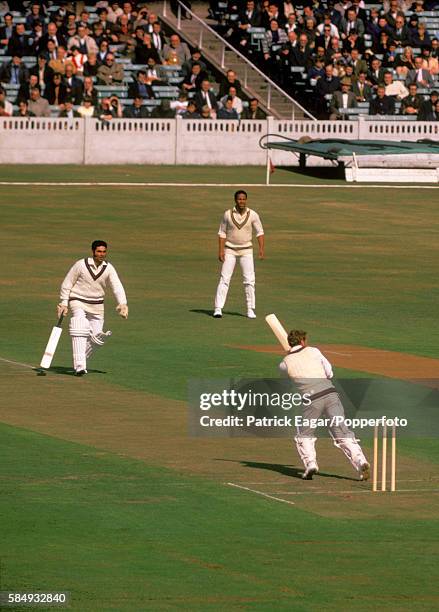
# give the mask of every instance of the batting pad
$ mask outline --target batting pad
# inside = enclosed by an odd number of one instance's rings
[[[90,334],[90,325],[88,320],[84,317],[71,317],[69,324],[69,330],[70,336],[75,337],[83,337],[87,338]]]

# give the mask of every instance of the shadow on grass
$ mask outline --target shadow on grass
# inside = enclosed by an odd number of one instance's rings
[[[213,312],[215,312],[211,309],[192,309],[188,312],[192,312],[198,314],[203,314],[208,316],[213,317]],[[247,318],[245,314],[237,312],[225,311],[223,309],[223,315],[228,316],[234,316]]]
[[[45,376],[47,372],[69,376],[75,376],[74,370],[70,367],[60,366],[52,367],[48,370],[40,368],[35,368],[35,373],[36,371],[37,376]],[[106,374],[108,372],[94,369],[87,369],[88,374]]]
[[[240,463],[243,467],[247,467],[255,469],[262,469],[275,472],[291,478],[297,478],[301,480],[304,469],[282,464],[254,462],[249,461],[222,459],[214,459],[217,461],[227,461],[236,463]],[[318,476],[321,477],[352,481],[358,481],[358,479],[350,477],[337,475],[338,474],[327,473],[319,471]]]

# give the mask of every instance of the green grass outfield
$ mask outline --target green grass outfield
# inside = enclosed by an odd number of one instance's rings
[[[0,361],[4,405],[0,410],[0,474],[2,490],[0,573],[0,589],[70,590],[73,610],[376,610],[431,610],[439,607],[439,590],[432,574],[439,540],[436,469],[439,458],[438,441],[401,440],[399,444],[400,478],[425,479],[430,490],[374,496],[348,477],[352,475],[345,460],[323,444],[325,464],[324,491],[302,495],[305,484],[263,464],[300,466],[288,440],[252,442],[187,440],[184,415],[188,378],[277,377],[278,355],[239,350],[238,345],[274,344],[262,315],[273,311],[288,325],[307,329],[315,343],[352,344],[439,359],[437,329],[438,189],[348,188],[325,175],[314,179],[277,170],[272,179],[279,183],[304,182],[303,188],[249,187],[249,205],[259,211],[266,230],[267,259],[256,263],[258,320],[251,321],[239,315],[245,312],[239,269],[233,280],[226,309],[233,314],[214,321],[210,314],[219,271],[216,234],[223,210],[232,205],[234,187],[108,186],[0,186],[2,276],[1,280],[0,359],[37,365],[53,324],[60,282],[73,261],[88,254],[90,241],[99,237],[110,242],[109,258],[119,271],[129,297],[130,317],[126,323],[116,316],[111,295],[107,298],[106,325],[114,334],[92,364],[98,371],[79,381],[66,373],[72,359],[68,336],[65,331],[54,363],[57,369],[40,378],[29,368]],[[125,167],[2,167],[0,181],[263,183],[264,169]],[[273,496],[277,486],[297,492],[291,505],[225,485],[230,478],[247,475],[248,480],[266,482],[262,491]],[[168,440],[160,428],[160,414],[172,430]],[[333,187],[313,189],[306,185],[330,183]],[[356,372],[337,369],[338,376],[354,376]],[[253,461],[253,470],[237,464]]]

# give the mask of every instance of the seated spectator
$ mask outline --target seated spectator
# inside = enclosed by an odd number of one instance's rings
[[[88,55],[82,53],[78,47],[74,45],[70,50],[70,54],[69,58],[75,67],[76,68],[75,73],[79,76],[83,76],[84,66],[88,59]]]
[[[393,39],[398,47],[404,47],[410,43],[411,38],[409,29],[405,22],[405,18],[403,14],[397,14],[395,21],[395,25],[393,29],[391,34]]]
[[[431,53],[431,47],[423,47],[422,50],[422,55],[423,63],[422,68],[428,70],[433,77],[439,73],[439,61],[437,57],[433,57]]]
[[[170,54],[176,54],[178,58],[178,64],[182,65],[190,59],[191,55],[188,47],[186,43],[183,42],[182,43],[180,37],[176,34],[171,35],[169,44],[165,44],[164,49],[163,47],[162,57],[164,61],[168,61]]]
[[[65,65],[65,73],[63,81],[67,89],[67,95],[73,99],[74,104],[78,104],[81,102],[83,89],[83,81],[74,75],[74,69],[72,64],[69,63]]]
[[[92,98],[87,96],[83,98],[82,104],[77,108],[79,116],[85,118],[89,117],[93,117],[95,114],[95,105]]]
[[[350,54],[353,49],[357,49],[360,55],[365,54],[365,49],[364,40],[355,30],[351,30],[346,38],[344,39],[342,47],[344,54]]]
[[[334,37],[339,38],[340,36],[339,31],[337,27],[331,20],[331,15],[329,12],[325,12],[323,22],[318,25],[317,28],[318,38],[321,38],[321,42],[325,48],[329,46],[330,42],[330,38],[334,36]]]
[[[243,106],[242,101],[237,95],[236,88],[233,86],[231,86],[227,95],[221,98],[220,102],[222,107],[224,108],[228,99],[232,97],[232,107],[236,112],[239,118],[243,110]]]
[[[370,69],[368,72],[367,79],[370,84],[375,91],[380,83],[384,83],[384,74],[385,70],[382,68],[381,61],[376,57],[372,57],[370,65]]]
[[[8,84],[22,85],[28,80],[29,76],[29,72],[26,66],[22,62],[22,58],[20,54],[15,54],[9,62],[3,64],[0,70],[0,82]]]
[[[236,74],[234,70],[228,70],[225,79],[221,82],[219,90],[218,97],[220,98],[227,94],[228,90],[229,90],[230,86],[234,86],[236,88],[237,94],[240,98],[243,95],[240,81],[236,78]]]
[[[27,30],[33,30],[35,23],[39,23],[44,22],[45,16],[44,7],[38,2],[32,2],[28,13],[26,17],[25,25]]]
[[[24,55],[30,55],[34,54],[33,44],[33,40],[26,34],[25,25],[24,23],[18,23],[13,34],[9,40],[7,49],[9,56],[18,55],[21,57]]]
[[[311,66],[311,61],[312,49],[309,43],[307,35],[305,33],[301,33],[299,37],[297,45],[293,47],[289,56],[289,64],[293,66],[300,66],[307,69]]]
[[[202,60],[202,56],[201,51],[196,47],[192,52],[190,59],[184,63],[182,67],[183,73],[185,77],[191,73],[192,67],[194,63],[200,64],[202,72],[207,72],[207,67],[206,63]]]
[[[30,98],[30,90],[34,87],[38,87],[42,91],[38,83],[38,79],[37,75],[31,74],[28,81],[23,84],[20,88],[15,102],[17,104],[23,100],[27,102]]]
[[[4,25],[0,27],[0,47],[7,47],[10,39],[13,35],[14,31],[13,17],[11,13],[7,12],[3,16]]]
[[[417,29],[411,36],[410,44],[414,47],[431,46],[431,39],[426,27],[425,23],[419,21]]]
[[[150,85],[166,85],[166,81],[167,75],[163,70],[161,65],[157,65],[153,57],[150,57],[147,62],[146,75],[146,82]]]
[[[355,77],[358,77],[359,73],[362,72],[367,73],[368,66],[366,60],[362,59],[359,52],[357,48],[353,48],[351,52],[349,57],[347,58],[348,64],[352,66]]]
[[[109,99],[111,108],[112,108],[114,112],[114,116],[117,118],[122,118],[123,116],[123,107],[121,102],[117,95],[113,94],[114,95],[111,95]]]
[[[432,121],[436,120],[435,110],[437,104],[439,100],[439,95],[437,91],[433,90],[430,93],[429,99],[421,102],[417,117],[418,120],[423,121]]]
[[[215,118],[213,115],[212,110],[206,105],[202,107],[201,112],[201,118],[204,119],[210,119]]]
[[[334,76],[334,68],[332,64],[327,64],[325,67],[325,75],[318,80],[315,88],[317,99],[317,108],[319,115],[326,115],[328,106],[327,103],[326,96],[334,94],[334,92],[340,89],[340,82],[339,78]]]
[[[82,101],[84,102],[86,98],[90,98],[92,102],[92,106],[96,107],[98,100],[98,93],[94,85],[92,77],[86,75],[83,82]]]
[[[308,71],[307,76],[308,79],[318,80],[320,78],[325,75],[325,64],[324,59],[316,56],[313,60],[312,58],[313,64]]]
[[[202,107],[207,105],[209,108],[215,112],[218,110],[218,106],[217,99],[215,95],[211,90],[211,83],[206,79],[201,82],[201,89],[195,94],[194,98],[198,111],[201,112]]]
[[[65,74],[65,66],[69,63],[73,65],[70,58],[68,58],[66,48],[60,45],[56,51],[56,59],[51,59],[48,64],[49,68],[54,72],[57,72],[63,75]]]
[[[74,109],[73,104],[73,102],[71,98],[67,98],[60,111],[58,117],[61,118],[67,118],[71,119],[76,118],[81,116],[78,111]]]
[[[143,105],[143,98],[138,95],[133,98],[133,104],[130,106],[125,108],[122,115],[126,118],[135,118],[133,119],[148,118],[149,116],[149,112],[146,106]]]
[[[191,72],[183,81],[181,87],[187,92],[194,92],[199,90],[201,86],[201,82],[207,78],[207,72],[203,71],[199,63],[193,63],[192,67]]]
[[[99,84],[107,85],[118,84],[122,83],[124,76],[124,70],[123,65],[116,62],[115,61],[113,53],[108,53],[104,65],[99,66],[97,76]]]
[[[393,41],[389,41],[387,51],[383,55],[383,59],[382,63],[383,67],[387,70],[393,70],[396,65],[396,59],[397,55],[396,50],[396,43]]]
[[[152,43],[159,54],[159,56],[166,44],[165,36],[162,31],[160,22],[157,21],[152,24],[153,29],[150,33],[152,39]]]
[[[365,32],[365,26],[362,20],[357,17],[357,13],[353,7],[349,7],[346,12],[340,23],[340,32],[342,40],[346,39],[351,31],[354,30],[359,36],[363,36]]]
[[[404,85],[402,81],[394,81],[392,73],[389,71],[384,72],[384,78],[385,92],[387,96],[391,96],[397,99],[397,100],[401,100],[408,96],[409,93],[407,89]]]
[[[435,37],[433,39],[432,37],[431,48],[431,56],[439,59],[439,39]]]
[[[58,106],[64,104],[68,98],[67,87],[62,81],[62,75],[59,73],[54,73],[52,81],[48,83],[45,92],[45,97],[48,101],[50,105],[54,105]]]
[[[282,12],[281,14],[280,8],[275,1],[269,1],[267,10],[262,12],[261,19],[261,26],[268,30],[270,26],[270,21],[274,20],[278,22],[280,28],[284,27],[286,21],[284,16]],[[306,16],[306,12],[304,9],[304,13]]]
[[[372,98],[373,90],[371,85],[367,83],[367,73],[363,71],[358,74],[358,80],[353,83],[352,90],[356,98],[357,102],[369,102]]]
[[[249,102],[249,106],[243,112],[240,119],[255,120],[261,120],[265,119],[265,115],[259,107],[257,98],[252,98]]]
[[[393,97],[385,95],[385,85],[379,85],[377,89],[377,94],[375,98],[370,102],[369,111],[369,115],[395,115],[395,101]]]
[[[43,91],[49,82],[52,82],[54,73],[53,69],[49,66],[47,60],[46,56],[43,54],[38,56],[37,64],[30,69],[30,75],[36,75],[38,79],[37,82],[40,87],[41,91]]]
[[[80,24],[77,29],[77,34],[69,38],[67,47],[70,52],[73,46],[77,47],[82,54],[87,55],[91,53],[98,54],[98,47],[95,41],[89,34],[88,28],[84,25]]]
[[[188,102],[187,109],[182,115],[183,120],[184,119],[197,119],[201,118],[201,116],[197,109],[195,102],[193,100],[189,100]]]
[[[20,100],[18,104],[18,109],[12,113],[14,117],[19,117],[26,118],[35,117],[35,114],[28,110],[28,104],[26,100]]]
[[[153,118],[167,119],[168,118],[175,118],[175,112],[170,107],[170,101],[165,99],[161,101],[160,106],[156,106],[152,111],[150,116]]]
[[[417,87],[416,83],[412,83],[409,87],[409,95],[405,97],[402,101],[401,105],[400,114],[405,115],[417,115],[419,111],[423,98],[417,92]]]
[[[95,108],[95,117],[103,121],[111,121],[117,114],[117,110],[111,103],[109,98],[102,98],[101,102],[98,107]]]
[[[96,56],[97,58],[97,62],[99,66],[105,64],[106,58],[109,52],[109,44],[108,40],[103,39],[101,43],[100,43],[98,52]]]
[[[261,14],[254,0],[248,0],[245,4],[245,9],[240,12],[239,18],[233,25],[233,31],[230,37],[231,43],[244,48],[249,45],[250,37],[249,30],[253,27],[260,27],[261,19]]]
[[[7,100],[6,96],[6,92],[1,86],[0,88],[0,102],[2,103],[3,107],[3,116],[12,116],[13,112],[13,105]]]
[[[406,46],[403,50],[402,54],[397,55],[394,68],[395,68],[397,74],[406,78],[409,71],[414,69],[415,67],[413,50],[411,46]]]
[[[188,97],[186,93],[181,91],[177,100],[171,101],[170,106],[171,109],[175,111],[175,116],[177,117],[182,115],[186,112],[188,104]]]
[[[58,27],[54,22],[50,22],[47,26],[47,30],[45,34],[41,37],[37,51],[39,54],[45,52],[49,53],[51,56],[49,60],[55,57],[57,47],[61,45],[62,46],[66,47],[66,41],[64,36],[58,31]],[[53,45],[53,47],[49,45],[50,41]]]
[[[217,113],[217,119],[231,119],[238,120],[239,117],[236,111],[233,107],[233,99],[230,95],[226,100],[224,106],[219,109]]]
[[[125,44],[132,38],[133,30],[133,22],[130,23],[128,16],[125,13],[118,18],[113,33],[116,37],[116,44]]]
[[[114,23],[108,19],[108,10],[106,6],[102,6],[97,9],[98,21],[103,31],[104,37],[108,38],[111,36],[114,28]]]
[[[82,73],[84,77],[87,76],[93,77],[97,76],[97,74],[99,66],[97,61],[97,57],[95,54],[91,53],[88,57],[87,55],[87,61],[84,63],[83,68],[83,73]]]
[[[342,46],[339,39],[335,37],[332,37],[330,46],[326,53],[326,63],[334,63],[338,61],[343,58],[343,51]]]
[[[357,108],[358,104],[355,96],[351,90],[351,83],[350,79],[344,78],[341,81],[341,91],[334,91],[330,104],[329,111],[330,112],[329,119],[334,120],[346,118],[341,114],[340,110]]]
[[[30,98],[28,102],[28,107],[29,111],[33,113],[37,117],[50,117],[50,110],[49,103],[46,98],[41,97],[40,91],[38,87],[35,87],[30,90]]]
[[[141,45],[137,45],[135,49],[135,64],[147,64],[150,57],[154,59],[157,64],[161,64],[161,59],[159,54],[157,50],[153,45],[151,35],[145,32],[143,36],[143,41]]]
[[[119,17],[123,14],[123,10],[122,9],[119,5],[121,3],[117,2],[109,2],[107,17],[109,22],[113,24],[115,24],[118,18]]]
[[[151,85],[147,80],[147,75],[145,70],[139,70],[136,75],[136,77],[133,82],[129,83],[128,90],[128,97],[133,99],[136,97],[140,97],[143,99],[148,99],[154,98],[153,90],[152,90]]]
[[[423,68],[423,58],[419,56],[415,58],[415,68],[409,71],[407,75],[406,81],[406,85],[409,86],[410,84],[415,82],[419,87],[424,88],[431,88],[434,84],[433,79],[429,71]]]

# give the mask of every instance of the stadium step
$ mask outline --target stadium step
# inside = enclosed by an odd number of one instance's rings
[[[182,19],[179,25],[177,18],[170,9],[169,2],[149,2],[148,6],[152,12],[157,13],[168,26],[179,33],[193,47],[200,47],[203,55],[215,68],[225,74],[228,69],[233,69],[236,73],[247,96],[258,98],[261,107],[267,114],[279,119],[314,119],[309,113],[275,84],[271,84],[267,77],[262,73],[250,62],[236,53],[233,49],[224,45],[223,40],[214,33],[211,28],[214,23],[206,19],[207,13],[207,3],[192,2],[193,12],[196,17],[192,19]]]

